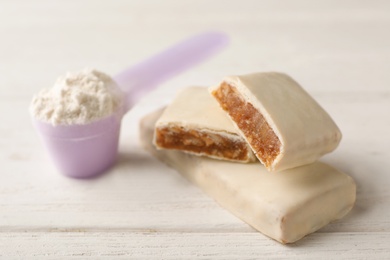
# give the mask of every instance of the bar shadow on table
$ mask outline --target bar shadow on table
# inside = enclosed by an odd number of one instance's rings
[[[374,202],[368,198],[374,198],[381,195],[378,192],[378,184],[369,173],[375,171],[376,166],[365,159],[363,154],[356,153],[343,154],[339,159],[331,158],[326,158],[321,160],[347,174],[353,178],[356,184],[357,189],[356,194],[356,201],[354,206],[350,212],[343,218],[332,222],[314,233],[308,235],[295,243],[285,245],[288,247],[312,247],[318,244],[322,244],[327,243],[328,239],[350,239],[346,233],[367,232],[374,232],[383,231],[383,226],[377,224],[378,228],[373,227],[370,217],[377,208],[385,206]],[[335,233],[343,233],[344,235],[340,237]]]
[[[169,167],[165,164],[147,152],[141,147],[137,147],[130,150],[118,152],[118,157],[117,162],[112,171],[120,172],[120,174],[133,175],[143,174],[150,175],[152,178],[156,173],[161,174],[159,173],[169,176],[170,181],[173,181],[176,185],[193,186],[188,180],[184,178],[173,169]]]

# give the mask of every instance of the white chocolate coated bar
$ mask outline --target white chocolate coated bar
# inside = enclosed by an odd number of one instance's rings
[[[290,77],[282,73],[271,72],[267,73],[257,73],[239,76],[226,77],[220,85],[209,89],[212,94],[235,123],[237,127],[250,145],[258,158],[270,171],[278,171],[312,163],[323,155],[332,151],[337,147],[341,139],[341,133],[334,121],[318,103],[297,83]]]
[[[270,173],[259,163],[241,164],[201,157],[194,156],[177,151],[167,150],[157,150],[152,143],[153,134],[155,122],[162,112],[158,111],[145,117],[141,123],[141,140],[145,148],[159,159],[175,169],[182,175],[199,187],[223,207],[262,233],[282,243],[292,243],[317,230],[334,220],[341,218],[349,212],[354,205],[356,193],[356,187],[352,178],[328,165],[318,162],[312,164],[275,173]]]
[[[156,123],[155,130],[154,143],[158,149],[172,149],[179,150],[197,155],[203,155],[218,159],[245,162],[255,161],[256,159],[250,147],[245,140],[240,134],[224,111],[219,106],[217,102],[211,96],[206,87],[189,87],[180,91],[171,104],[167,107],[162,115]]]

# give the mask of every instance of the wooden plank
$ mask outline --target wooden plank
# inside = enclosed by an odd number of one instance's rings
[[[102,232],[75,232],[20,232],[0,233],[0,257],[7,258],[26,258],[33,257],[41,259],[70,257],[109,259],[115,257],[130,259],[183,259],[187,258],[208,259],[257,259],[261,258],[272,259],[289,259],[293,258],[306,259],[328,259],[333,257],[347,259],[387,259],[390,255],[390,232],[376,233],[362,233],[358,232],[344,233],[316,233],[294,244],[287,246],[278,243],[257,233],[231,233],[177,232],[128,232],[124,231]]]

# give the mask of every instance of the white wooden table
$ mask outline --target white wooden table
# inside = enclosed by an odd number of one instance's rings
[[[233,259],[256,258],[335,258],[390,259],[390,1],[254,1],[172,1],[52,1],[48,0],[26,1],[0,0],[0,258],[8,259],[55,258],[60,259],[71,256],[94,259],[119,257],[140,259],[183,258],[210,258]],[[179,88],[191,85],[212,85],[226,75],[269,70],[286,72],[303,85],[335,119],[344,134],[340,148],[322,160],[348,173],[357,181],[357,205],[346,217],[291,245],[284,246],[260,234],[219,206],[195,187],[141,149],[138,143],[138,120],[146,113],[168,102]],[[124,118],[121,139],[119,160],[116,166],[104,175],[91,180],[74,180],[60,175],[49,160],[31,124],[27,109],[33,93],[45,87],[51,87],[57,76],[69,70],[78,70],[89,65],[112,74],[190,35],[209,29],[222,30],[231,36],[231,45],[220,55],[166,83],[146,98]]]

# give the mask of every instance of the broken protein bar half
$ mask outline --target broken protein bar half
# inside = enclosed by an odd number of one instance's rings
[[[249,162],[257,160],[250,147],[245,140],[240,134],[226,114],[208,92],[207,88],[203,87],[190,87],[181,91],[174,100],[165,110],[155,125],[154,142],[155,146],[159,149],[169,149],[178,150],[197,155],[202,155],[218,159],[241,162]]]
[[[239,76],[226,77],[218,86],[209,88],[211,93],[234,122],[237,128],[249,143],[256,156],[266,167],[270,171],[278,171],[308,164],[313,162],[323,155],[332,151],[337,147],[341,139],[341,132],[332,119],[322,107],[296,82],[286,74],[272,72],[266,73],[257,73]]]

